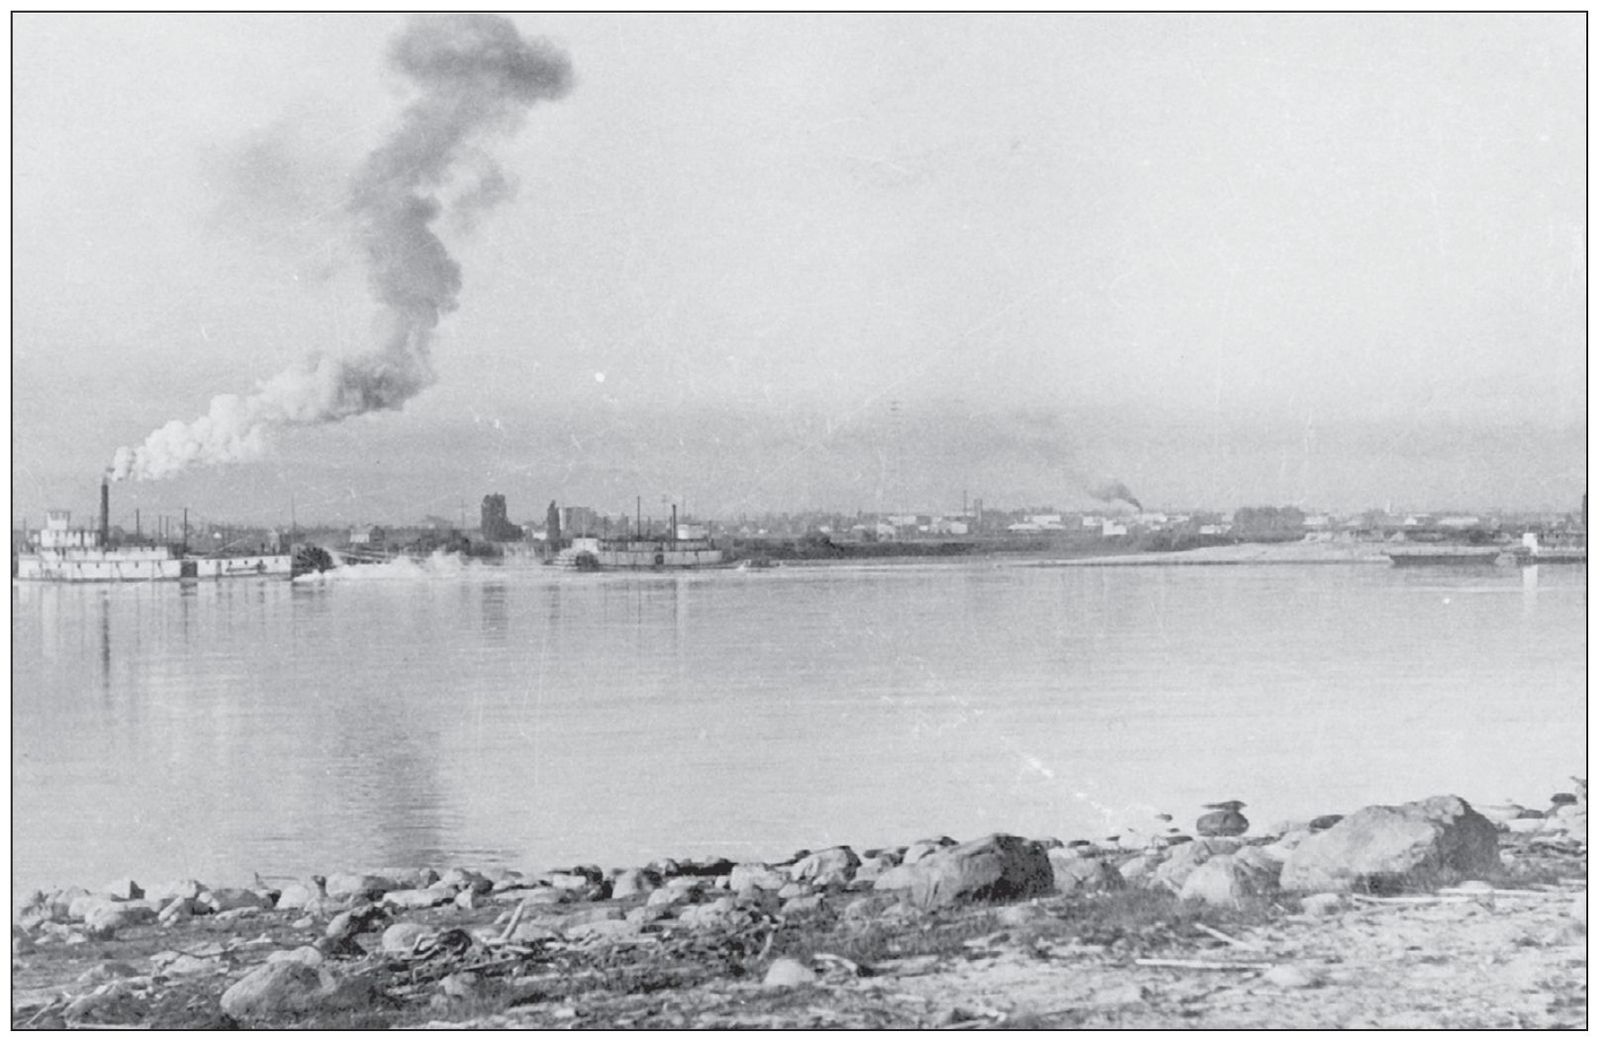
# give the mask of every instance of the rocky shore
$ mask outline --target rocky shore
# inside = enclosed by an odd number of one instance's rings
[[[772,863],[666,860],[606,871],[590,864],[542,872],[393,869],[215,890],[193,880],[36,892],[13,909],[12,1027],[792,1027],[1579,1027],[1586,1023],[1586,788],[1581,782],[1546,809],[1471,805],[1453,795],[1282,824],[1262,833],[1235,833],[1236,806],[1200,821],[1215,837],[1163,827],[1154,835],[1067,841],[996,834],[960,843],[943,836],[885,849],[824,848]]]

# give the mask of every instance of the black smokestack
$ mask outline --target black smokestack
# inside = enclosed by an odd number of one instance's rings
[[[104,476],[100,488],[99,531],[101,548],[109,547],[109,479]]]
[[[1132,505],[1138,511],[1143,511],[1141,503],[1122,482],[1115,480],[1108,480],[1093,485],[1087,489],[1093,497],[1103,501],[1122,501]]]

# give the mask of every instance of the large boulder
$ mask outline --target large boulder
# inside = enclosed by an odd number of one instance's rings
[[[277,909],[288,911],[304,910],[308,905],[317,901],[323,896],[315,881],[308,881],[293,881],[283,888],[275,904]]]
[[[846,885],[853,880],[861,863],[859,856],[847,846],[838,846],[814,852],[794,863],[789,870],[789,876],[793,881],[823,886],[834,884]]]
[[[648,908],[667,907],[679,907],[698,901],[702,896],[702,889],[697,886],[674,886],[668,885],[655,889],[649,893],[644,904]]]
[[[235,909],[246,908],[269,909],[274,907],[274,903],[265,895],[255,890],[243,888],[222,888],[203,891],[196,900],[198,904],[213,912],[224,912]]]
[[[910,904],[925,910],[964,901],[1017,899],[1052,893],[1054,889],[1054,872],[1044,849],[1020,837],[996,834],[966,843],[947,847],[884,873],[874,882],[874,890],[895,891]]]
[[[1126,886],[1145,886],[1149,884],[1156,868],[1159,864],[1159,860],[1154,854],[1137,854],[1120,861],[1117,866],[1118,875]]]
[[[453,889],[432,887],[423,889],[400,889],[388,891],[381,896],[381,904],[400,910],[422,909],[446,904],[453,901],[455,894]]]
[[[154,884],[147,888],[146,897],[165,903],[174,899],[181,898],[197,899],[209,888],[194,879],[175,879]]]
[[[911,864],[921,859],[948,847],[956,847],[956,841],[948,836],[941,836],[937,838],[920,840],[907,847],[902,858],[902,864]]]
[[[690,906],[682,911],[678,916],[679,921],[686,926],[699,929],[719,929],[728,927],[743,917],[742,911],[737,908],[735,899],[729,895],[706,903]]]
[[[611,898],[618,900],[629,899],[652,892],[656,886],[656,877],[647,870],[633,867],[623,869],[613,876],[611,886]]]
[[[67,906],[59,901],[49,899],[43,892],[35,891],[17,911],[15,921],[28,931],[39,930],[46,922],[66,922],[69,918],[67,912]]]
[[[1498,829],[1460,797],[1446,795],[1397,806],[1370,806],[1352,814],[1325,831],[1311,835],[1293,850],[1280,873],[1281,888],[1301,893],[1359,890],[1380,892],[1453,883],[1498,871]]]
[[[1289,830],[1284,833],[1274,842],[1259,846],[1265,854],[1281,862],[1288,860],[1293,851],[1311,835],[1311,831],[1305,825],[1301,828]]]
[[[95,938],[109,938],[125,928],[153,922],[158,919],[158,913],[147,905],[122,902],[107,902],[90,909],[84,918],[85,932]]]
[[[1196,839],[1171,846],[1153,871],[1149,882],[1151,886],[1163,888],[1177,893],[1191,873],[1219,853],[1207,840]]]
[[[75,896],[68,902],[67,913],[68,919],[75,921],[84,921],[90,913],[105,906],[117,904],[112,897],[103,893],[82,893]]]
[[[569,891],[582,891],[598,881],[587,873],[567,870],[553,870],[541,874],[536,878],[539,882],[560,890]]]
[[[401,921],[391,924],[382,934],[380,946],[383,953],[394,955],[406,955],[412,953],[420,939],[435,933],[430,927],[417,921]]]
[[[796,959],[785,957],[772,962],[762,982],[762,988],[770,989],[781,988],[793,988],[798,986],[815,984],[817,980],[815,973],[810,967]]]
[[[363,979],[339,980],[326,969],[291,960],[265,963],[242,978],[224,992],[220,1001],[220,1009],[230,1017],[238,1020],[323,1009],[362,1006],[374,997],[372,984]]]
[[[851,879],[851,884],[863,888],[870,887],[877,878],[898,864],[899,860],[886,854],[864,856]]]
[[[388,867],[372,871],[377,876],[392,883],[395,889],[410,889],[427,887],[441,879],[436,870],[428,868],[408,867]]]
[[[1082,848],[1055,847],[1047,850],[1046,854],[1052,866],[1055,890],[1061,894],[1118,889],[1124,886],[1124,880],[1115,867],[1105,858],[1082,854]]]
[[[729,889],[736,895],[752,890],[775,891],[780,890],[788,881],[788,876],[783,870],[774,868],[762,863],[747,863],[734,866],[729,875]]]
[[[1237,907],[1251,903],[1278,889],[1280,865],[1273,860],[1237,854],[1214,856],[1194,869],[1185,879],[1178,892],[1180,899],[1199,899],[1213,905]]]
[[[490,894],[494,881],[480,873],[454,866],[428,884],[423,886],[437,890],[445,889],[454,894],[466,889],[474,891],[478,894]]]

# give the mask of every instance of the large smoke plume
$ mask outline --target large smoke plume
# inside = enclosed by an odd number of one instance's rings
[[[335,422],[371,411],[398,408],[434,381],[429,347],[439,318],[457,306],[461,270],[431,226],[444,209],[439,197],[459,165],[472,161],[480,165],[478,186],[455,209],[484,207],[508,196],[507,180],[473,144],[487,133],[512,131],[536,100],[562,98],[572,82],[569,58],[545,40],[523,38],[511,22],[496,14],[416,17],[391,44],[388,63],[418,86],[421,95],[403,112],[395,131],[355,170],[346,202],[375,299],[382,307],[378,342],[372,352],[348,359],[316,354],[265,382],[251,395],[224,394],[213,398],[207,414],[187,424],[175,419],[153,432],[138,448],[119,447],[110,471],[115,479],[167,477],[192,465],[237,462],[259,456],[275,427]]]

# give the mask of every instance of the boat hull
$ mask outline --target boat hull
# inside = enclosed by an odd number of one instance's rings
[[[263,577],[290,578],[292,557],[284,555],[178,558],[150,553],[124,553],[115,551],[105,552],[56,553],[52,552],[22,554],[17,557],[14,578],[20,581],[68,583],[117,583]]]
[[[1393,565],[1405,567],[1450,567],[1491,566],[1496,564],[1500,555],[1500,549],[1462,551],[1386,552]]]
[[[650,570],[715,568],[726,565],[726,553],[706,540],[681,539],[661,542],[644,540],[603,541],[589,538],[578,540],[561,553],[557,561],[584,569],[593,570],[643,569]]]
[[[1516,553],[1516,565],[1559,564],[1582,564],[1587,562],[1587,553],[1585,549],[1544,549],[1536,551]]]
[[[603,569],[685,569],[715,567],[724,564],[724,554],[721,550],[712,548],[690,549],[676,549],[667,547],[663,549],[617,549],[603,548],[596,555],[599,567]]]

